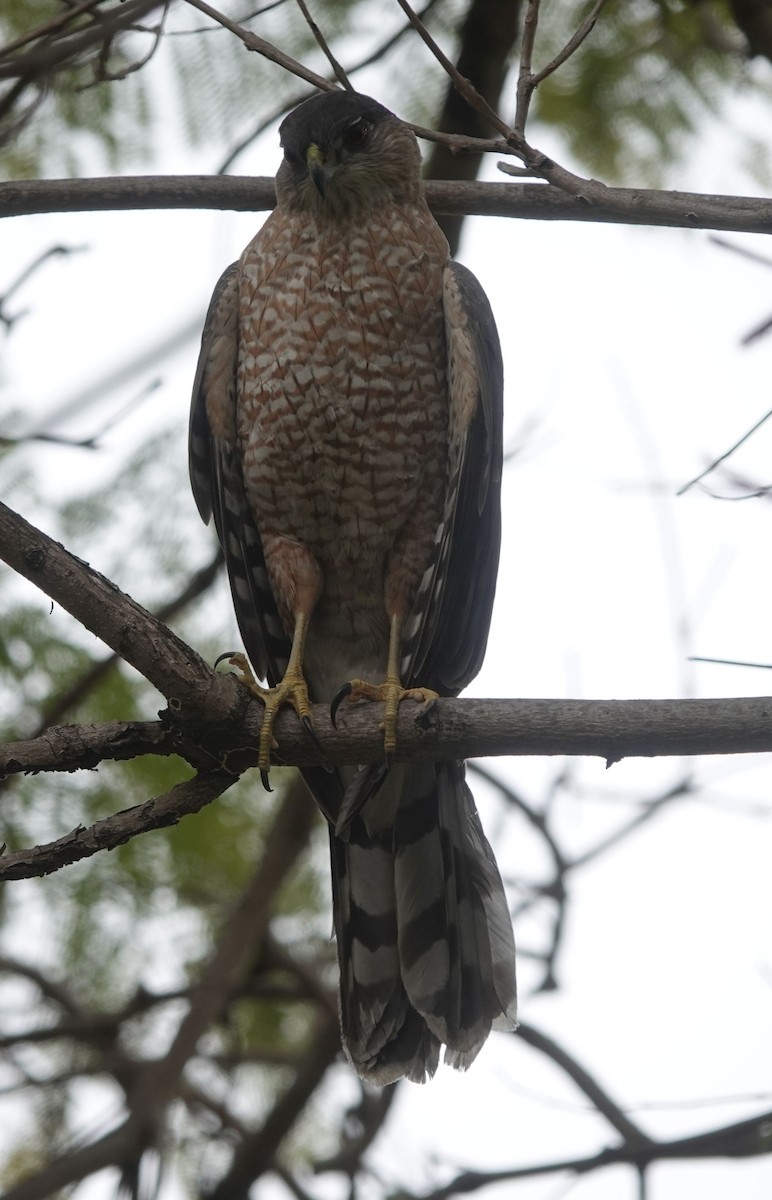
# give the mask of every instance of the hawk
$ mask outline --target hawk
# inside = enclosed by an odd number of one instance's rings
[[[224,553],[240,632],[266,702],[258,764],[267,779],[274,715],[289,702],[310,730],[312,702],[339,704],[346,695],[384,702],[384,764],[377,767],[302,770],[329,824],[335,929],[340,970],[340,1012],[344,1050],[362,1078],[381,1086],[404,1076],[419,1083],[434,1074],[443,1044],[447,1064],[468,1068],[492,1029],[517,1026],[513,931],[501,879],[465,780],[463,763],[394,762],[397,706],[407,695],[429,704],[434,696],[455,696],[480,670],[488,634],[499,555],[503,380],[500,347],[489,303],[474,275],[449,259],[448,246],[424,199],[417,140],[410,129],[373,98],[335,90],[306,100],[279,127],[284,156],[276,178],[277,208],[215,288],[205,324],[191,411],[190,458],[193,492],[204,521],[212,515]]]

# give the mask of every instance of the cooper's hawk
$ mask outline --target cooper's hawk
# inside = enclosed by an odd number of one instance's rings
[[[331,702],[348,680],[353,694],[385,701],[386,759],[382,767],[303,770],[307,782],[329,822],[343,1043],[362,1077],[382,1085],[405,1075],[418,1082],[435,1072],[441,1043],[448,1063],[463,1070],[473,1061],[492,1027],[512,1029],[515,1022],[514,941],[502,882],[459,763],[392,763],[397,705],[408,688],[421,698],[456,695],[479,671],[487,640],[499,553],[502,392],[502,365],[495,325],[486,296],[471,272],[449,261],[447,243],[424,201],[417,138],[392,113],[370,98],[336,91],[305,101],[280,126],[284,157],[276,178],[277,207],[240,258],[218,281],[206,320],[191,412],[191,478],[202,518],[215,516],[243,641],[258,676],[269,681],[259,766],[267,770],[274,711],[288,702],[309,722],[309,701]]]

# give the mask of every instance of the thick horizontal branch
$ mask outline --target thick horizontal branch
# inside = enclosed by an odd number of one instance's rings
[[[397,761],[418,759],[438,761],[491,756],[599,756],[609,765],[628,757],[707,755],[772,751],[772,697],[728,699],[557,700],[552,699],[440,699],[426,713],[418,703],[408,700],[399,707]],[[313,706],[314,726],[320,749],[316,748],[294,713],[286,710],[277,717],[275,762],[290,765],[318,765],[321,754],[328,764],[379,763],[383,757],[382,711],[379,705],[356,702],[342,705],[337,714],[338,729],[332,727],[326,705]],[[219,751],[222,763],[238,772],[255,759],[263,704],[254,701],[240,726],[247,739],[239,745],[237,736],[224,737],[218,748],[209,742],[208,751]]]
[[[466,758],[500,756],[599,756],[610,765],[627,757],[714,755],[772,751],[772,697],[723,699],[566,700],[562,699],[441,699],[427,712],[413,701],[406,701],[399,710],[397,760],[453,761]],[[179,755],[201,769],[224,767],[234,778],[256,763],[263,705],[244,694],[245,712],[226,721],[212,719],[211,726],[197,719],[189,728],[169,713],[162,722],[111,722],[100,725],[54,727],[36,739],[0,746],[0,775],[91,769],[101,761],[130,759],[144,754]],[[276,720],[275,765],[378,764],[383,758],[382,710],[378,704],[358,703],[343,704],[333,728],[326,705],[312,706],[316,744],[291,710],[285,709]],[[233,679],[222,679],[223,684],[235,686]]]
[[[426,186],[430,205],[437,214],[487,215],[525,219],[602,222],[762,233],[772,233],[772,199],[624,188],[603,188],[595,181],[587,181],[588,195],[570,195],[555,186],[537,183],[494,183],[429,181]],[[162,209],[213,209],[243,211],[265,211],[275,205],[274,180],[266,177],[196,176],[146,176],[72,180],[31,180],[0,183],[0,217],[57,212]]]

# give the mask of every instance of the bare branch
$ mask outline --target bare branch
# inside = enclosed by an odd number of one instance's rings
[[[428,713],[410,704],[400,707],[400,758],[447,758],[504,754],[599,754],[611,764],[628,755],[746,753],[772,749],[769,702],[763,698],[748,699],[593,701],[539,700],[438,701]],[[208,751],[236,774],[252,763],[263,706],[232,678],[212,672],[199,656],[159,621],[109,581],[8,508],[0,504],[0,555],[136,668],[170,700],[170,718],[180,731],[191,730],[200,746],[201,721],[210,723]],[[324,705],[315,707],[315,723],[322,751],[329,762],[378,762],[383,747],[370,706],[346,705],[338,729],[332,728]],[[318,750],[295,717],[283,712],[277,723],[278,759],[308,766],[318,761]],[[186,753],[184,737],[179,738],[179,753]]]
[[[484,119],[490,126],[498,131],[505,140],[509,138],[512,131],[475,87],[457,69],[444,53],[406,0],[397,0],[408,19],[447,74],[458,92]]]
[[[597,0],[572,36],[557,55],[543,68],[536,72],[532,72],[532,57],[538,20],[540,0],[529,0],[525,20],[517,92],[517,110],[514,128],[517,136],[524,137],[531,100],[539,84],[552,74],[572,56],[590,34],[605,3],[605,0]]]
[[[747,1120],[700,1134],[669,1141],[644,1140],[638,1143],[624,1143],[589,1156],[490,1172],[470,1171],[462,1172],[447,1184],[421,1196],[418,1200],[448,1200],[461,1194],[469,1194],[496,1183],[560,1173],[585,1174],[610,1165],[629,1164],[641,1170],[655,1162],[726,1156],[741,1157],[772,1152],[772,1112],[764,1112]]]
[[[66,256],[84,251],[89,247],[83,246],[54,245],[43,252],[27,265],[0,297],[0,320],[9,330],[24,314],[20,312],[10,316],[5,310],[8,301],[51,257]]]
[[[737,666],[757,669],[772,670],[772,663],[765,663],[731,659],[691,655],[689,661]]]
[[[757,431],[772,415],[771,408],[726,451],[716,459],[711,462],[704,470],[678,490],[676,495],[680,496],[684,494],[691,488],[702,480],[718,466],[727,459]]]
[[[41,735],[50,727],[51,723],[59,721],[68,710],[82,701],[105,677],[120,660],[119,653],[113,653],[91,665],[62,692],[49,698],[42,707],[41,723],[31,736],[36,737]],[[166,624],[207,591],[218,575],[222,564],[222,552],[219,548],[208,564],[193,573],[175,597],[157,608],[154,615],[157,620]]]
[[[165,756],[179,753],[179,733],[156,721],[114,721],[102,724],[53,726],[35,738],[6,744],[0,747],[0,779],[19,774],[57,771],[68,772],[93,769],[102,761],[125,761],[147,753]]]
[[[538,23],[540,0],[527,0],[525,17],[524,17],[517,90],[516,113],[514,125],[514,131],[519,138],[524,138],[530,103],[534,89],[532,70],[532,59]]]
[[[198,655],[161,622],[100,574],[5,506],[0,503],[0,556],[14,569],[39,587],[156,686],[177,711],[174,698],[185,697],[185,709],[192,714],[197,705],[209,706],[209,696],[213,691],[227,707],[227,697],[235,698],[230,682],[215,674]]]
[[[595,1109],[603,1115],[612,1126],[625,1140],[629,1146],[650,1145],[652,1140],[640,1130],[586,1069],[562,1047],[546,1035],[527,1023],[521,1023],[518,1029],[518,1036],[548,1057],[560,1067],[586,1095]]]
[[[304,0],[295,0],[317,43],[328,61],[337,80],[347,91],[353,91],[353,87],[344,69],[334,55],[320,28],[314,20]]]
[[[0,880],[39,877],[91,856],[101,850],[116,848],[140,833],[177,824],[182,817],[196,812],[216,798],[235,782],[234,774],[220,769],[180,783],[161,796],[102,820],[86,829],[81,826],[56,841],[30,849],[4,854],[0,859]]]
[[[607,0],[596,0],[595,4],[572,36],[560,52],[543,68],[534,74],[533,78],[534,86],[536,86],[553,73],[577,50],[592,31],[599,15]]]
[[[540,184],[444,182],[431,181],[426,184],[427,200],[435,213],[460,213],[528,219],[555,220],[729,230],[772,234],[772,200],[762,198],[605,187],[595,181],[582,181],[601,195],[568,196],[559,188]],[[49,212],[112,211],[179,208],[184,209],[213,209],[256,212],[271,209],[276,204],[273,178],[191,176],[94,178],[0,182],[0,218]],[[499,153],[508,150],[501,142],[482,142],[485,148]],[[478,139],[460,139],[475,144]]]
[[[412,700],[399,707],[397,761],[452,761],[460,758],[508,756],[598,756],[611,765],[625,758],[767,752],[772,751],[772,701],[767,697],[703,699],[585,700],[547,699],[441,699],[427,712]],[[231,675],[215,676],[232,703],[219,709],[219,692],[212,694],[211,709],[198,709],[190,722],[173,711],[160,722],[112,722],[105,725],[56,727],[33,741],[12,743],[1,749],[0,764],[6,774],[94,768],[98,754],[109,760],[124,760],[143,754],[178,755],[199,766],[210,761],[235,776],[255,765],[263,708]],[[315,741],[289,708],[277,716],[275,732],[278,744],[273,757],[275,765],[318,766],[320,754],[329,765],[378,764],[384,755],[378,705],[354,702],[340,710],[333,728],[326,704],[312,705]]]

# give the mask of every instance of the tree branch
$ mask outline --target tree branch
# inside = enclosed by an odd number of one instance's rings
[[[434,213],[460,213],[528,219],[612,223],[764,233],[772,233],[772,200],[763,198],[608,187],[588,179],[586,195],[569,195],[556,186],[534,183],[478,183],[429,181],[426,185],[427,198]],[[111,211],[181,208],[259,212],[272,209],[276,201],[273,178],[216,176],[141,176],[92,179],[29,180],[0,183],[0,218],[52,212]],[[508,149],[502,142],[482,143],[487,150],[501,154]]]
[[[639,1143],[624,1143],[589,1156],[489,1172],[463,1171],[447,1184],[421,1196],[415,1200],[448,1200],[462,1194],[469,1194],[496,1183],[566,1172],[583,1175],[610,1165],[627,1164],[641,1169],[661,1160],[682,1160],[723,1156],[740,1157],[772,1152],[772,1112],[765,1112],[748,1120],[700,1134],[668,1141],[645,1140]]]
[[[397,761],[425,760],[452,761],[462,758],[516,756],[591,756],[604,758],[609,766],[625,758],[772,752],[772,697],[743,698],[598,700],[536,699],[439,699],[428,712],[412,701],[399,706]],[[263,707],[231,675],[214,676],[232,700],[224,717],[217,697],[189,723],[174,712],[165,713],[161,722],[126,721],[80,726],[57,726],[31,741],[8,743],[0,748],[0,775],[92,769],[101,761],[124,761],[145,754],[178,755],[200,769],[221,768],[234,777],[255,764]],[[276,718],[274,763],[283,766],[318,766],[321,755],[329,765],[378,764],[384,752],[378,705],[351,703],[338,710],[336,728],[332,725],[327,704],[312,705],[316,743],[290,709],[284,709]]]
[[[52,726],[34,738],[0,745],[0,780],[14,775],[56,771],[67,772],[93,769],[103,761],[125,761],[147,754],[166,756],[180,753],[180,733],[159,721],[112,721],[100,724]]]
[[[217,704],[231,705],[237,698],[230,681],[212,671],[200,657],[165,625],[98,572],[4,505],[0,503],[0,556],[15,570],[36,585],[135,668],[167,698],[173,710],[183,716],[206,712],[212,715]]]
[[[53,842],[30,849],[4,854],[0,859],[0,881],[43,876],[106,849],[113,849],[141,833],[175,824],[184,816],[198,811],[220,795],[235,782],[235,775],[224,770],[217,770],[177,784],[163,795],[104,819],[87,828],[81,826]]]

